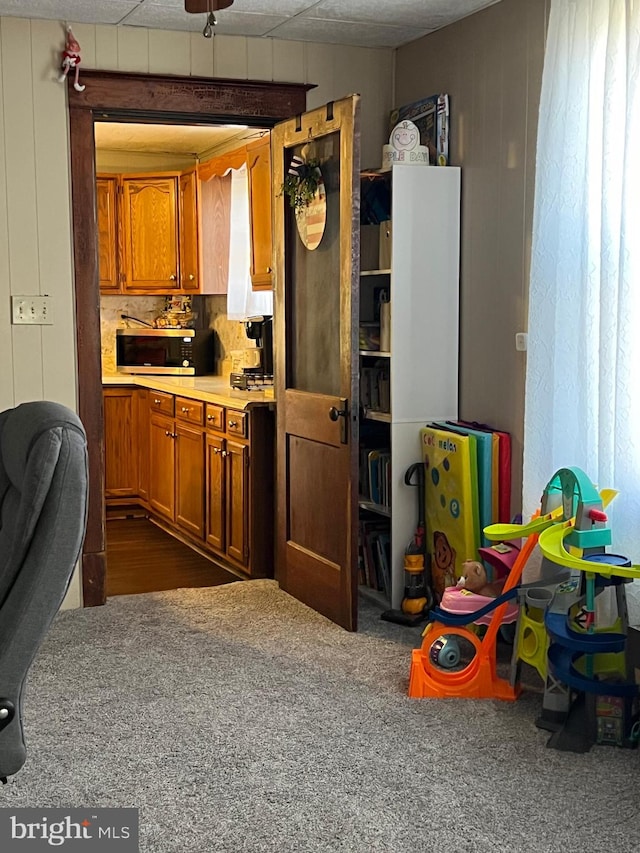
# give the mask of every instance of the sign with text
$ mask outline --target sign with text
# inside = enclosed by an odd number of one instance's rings
[[[75,808],[71,809],[57,808],[0,808],[0,850],[6,853],[37,853],[54,849],[81,853],[103,853],[138,853],[139,814],[137,808]]]

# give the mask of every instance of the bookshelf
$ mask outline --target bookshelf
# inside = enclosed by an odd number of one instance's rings
[[[415,489],[404,485],[405,469],[422,458],[419,431],[428,421],[456,418],[458,409],[458,348],[460,216],[460,169],[456,167],[420,167],[399,165],[388,171],[369,170],[361,174],[361,211],[366,220],[361,229],[360,316],[360,542],[360,593],[384,606],[400,607],[404,586],[404,552],[416,526],[418,509]],[[379,351],[381,305],[385,297],[390,300],[389,350]],[[378,224],[365,224],[371,217],[371,202],[378,214],[387,200],[391,218]]]

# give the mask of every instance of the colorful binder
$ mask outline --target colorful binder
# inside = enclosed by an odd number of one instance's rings
[[[477,559],[477,550],[480,545],[478,506],[476,436],[464,435],[435,427],[428,426],[420,430],[423,460],[425,464],[425,510],[427,530],[427,551],[430,557],[432,581],[435,594],[439,599],[447,586],[455,585],[462,573],[462,565],[466,559]]]

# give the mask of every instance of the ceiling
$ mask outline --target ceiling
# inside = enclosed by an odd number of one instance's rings
[[[178,154],[187,156],[208,157],[218,149],[228,149],[238,147],[243,144],[245,140],[257,138],[263,131],[257,128],[238,125],[194,126],[95,122],[95,135],[96,149],[103,151],[115,151],[138,152],[149,154]]]
[[[501,0],[234,0],[232,7],[216,13],[218,23],[215,32],[221,34],[384,48],[397,48],[491,5]],[[57,20],[69,23],[103,24],[182,31],[202,31],[206,16],[185,13],[184,0],[0,0],[0,16]]]

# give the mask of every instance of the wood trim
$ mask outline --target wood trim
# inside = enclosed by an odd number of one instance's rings
[[[67,85],[70,143],[78,383],[78,411],[87,432],[89,452],[89,511],[82,563],[84,606],[104,604],[106,597],[105,515],[104,486],[104,446],[101,369],[99,271],[96,210],[94,120],[110,119],[183,123],[208,122],[232,122],[267,127],[304,111],[307,91],[314,87],[307,84],[278,83],[122,73],[86,69],[83,73],[84,92],[77,92],[69,79]]]
[[[223,177],[229,169],[239,169],[243,164],[247,162],[247,146],[243,146],[234,150],[212,158],[202,163],[197,166],[197,174],[199,179],[206,182],[213,177]]]

